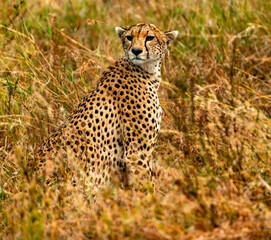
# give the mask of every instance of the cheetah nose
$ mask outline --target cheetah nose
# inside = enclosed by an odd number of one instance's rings
[[[137,48],[133,48],[131,51],[133,52],[131,53],[135,53],[133,54],[137,56],[144,51],[140,50],[142,49]]]

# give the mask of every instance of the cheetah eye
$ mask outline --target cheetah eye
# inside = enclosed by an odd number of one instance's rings
[[[130,36],[126,36],[126,38],[128,41],[132,41],[133,40],[133,36],[129,35]]]
[[[146,41],[151,41],[156,37],[154,36],[147,36],[146,39]]]

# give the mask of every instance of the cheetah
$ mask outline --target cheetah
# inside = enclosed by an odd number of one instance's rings
[[[116,27],[116,32],[121,40],[125,54],[122,58],[106,69],[98,82],[97,87],[88,94],[68,118],[65,124],[42,145],[35,157],[38,171],[46,176],[45,182],[50,185],[60,161],[66,161],[67,155],[72,155],[72,161],[76,161],[84,175],[91,185],[96,187],[116,181],[120,182],[124,186],[129,186],[132,176],[143,178],[147,175],[150,179],[155,175],[151,156],[160,127],[162,111],[157,93],[161,80],[161,61],[168,47],[177,36],[178,31],[161,31],[154,24],[139,23],[128,28]]]

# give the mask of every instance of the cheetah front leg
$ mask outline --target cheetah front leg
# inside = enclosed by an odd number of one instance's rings
[[[127,186],[131,185],[134,183],[139,183],[141,186],[144,180],[148,179],[152,181],[155,175],[152,168],[152,153],[153,143],[145,138],[144,139],[144,135],[128,126],[124,126],[122,129],[123,143],[123,147],[124,151],[123,160],[125,165],[126,173],[124,179],[123,184]]]
[[[123,158],[126,166],[126,173],[124,178],[123,179],[123,183],[125,187],[133,185],[138,184],[142,187],[144,185],[144,181],[148,179],[152,182],[152,173],[153,173],[151,165],[150,156],[147,161],[146,157],[143,161],[137,154],[129,155],[128,153],[128,156]],[[149,162],[149,166],[148,167],[147,162]]]

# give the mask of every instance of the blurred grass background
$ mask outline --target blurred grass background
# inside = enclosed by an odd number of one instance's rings
[[[10,1],[0,0],[0,7],[0,219],[0,239],[221,239],[271,239],[271,175],[270,171],[271,155],[271,2],[267,0],[193,0],[189,1],[165,0],[155,1],[111,0],[84,1],[80,0],[46,0]],[[115,26],[125,27],[139,22],[150,22],[165,30],[179,30],[179,35],[171,48],[170,56],[165,59],[159,96],[164,111],[162,127],[153,157],[164,171],[159,180],[164,189],[163,193],[150,191],[144,193],[114,188],[106,189],[97,194],[97,200],[95,204],[88,189],[74,189],[67,180],[49,189],[45,189],[35,183],[31,172],[26,170],[26,161],[32,158],[34,153],[47,137],[56,130],[82,99],[96,84],[103,70],[123,53],[121,43],[115,32]]]

